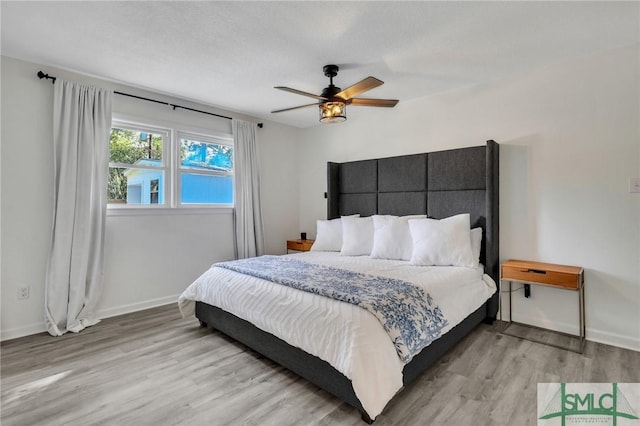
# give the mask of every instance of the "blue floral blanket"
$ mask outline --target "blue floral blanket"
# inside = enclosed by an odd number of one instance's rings
[[[441,335],[443,328],[449,324],[430,295],[414,284],[402,280],[365,274],[327,266],[310,263],[284,256],[262,256],[257,257],[218,263],[213,266],[230,270],[301,290],[331,298],[356,305],[372,313],[380,322],[390,337],[402,362],[407,363],[418,353]]]

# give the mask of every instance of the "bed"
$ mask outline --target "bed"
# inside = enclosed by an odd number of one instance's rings
[[[216,265],[185,290],[179,302],[183,315],[194,313],[203,325],[211,326],[296,373],[355,407],[367,423],[372,423],[392,398],[483,321],[494,322],[498,308],[498,242],[499,238],[498,207],[498,144],[489,140],[484,146],[343,163],[327,163],[327,220],[357,214],[366,217],[377,215],[426,215],[437,220],[467,212],[471,228],[481,228],[480,266],[476,268],[421,267],[418,276],[408,275],[406,262],[398,260],[372,259],[367,256],[342,256],[338,253],[314,252],[288,256],[280,262],[302,262],[320,268],[339,268],[357,273],[368,274],[375,269],[375,275],[406,280],[423,285],[447,314],[446,325],[430,344],[403,361],[379,323],[376,327],[368,312],[356,306],[277,284]],[[470,302],[459,302],[449,294],[465,295]],[[458,286],[454,292],[444,290]]]

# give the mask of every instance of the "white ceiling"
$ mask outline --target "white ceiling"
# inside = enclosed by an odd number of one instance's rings
[[[640,42],[640,2],[234,2],[21,2],[1,1],[1,54],[41,64],[64,68],[299,127],[318,125],[318,109],[310,108],[270,115],[271,110],[312,103],[314,99],[276,90],[272,86],[281,85],[318,94],[329,82],[322,72],[322,66],[333,62],[342,68],[334,83],[344,88],[370,75],[385,81],[384,85],[362,95],[366,97],[399,99],[401,103],[435,93],[504,78],[570,58],[634,44]],[[351,107],[348,111],[349,118],[368,113],[368,107]]]

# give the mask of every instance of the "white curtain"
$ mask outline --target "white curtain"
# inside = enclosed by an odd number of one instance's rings
[[[45,287],[45,324],[50,335],[59,336],[68,331],[77,332],[98,322],[95,312],[96,306],[101,293],[108,165],[109,157],[108,143],[111,123],[112,93],[106,90],[58,79],[54,83],[53,135],[54,143],[54,203],[52,233]]]
[[[235,173],[234,177],[235,181],[234,213],[236,248],[236,259],[259,256],[264,254],[264,238],[261,212],[257,145],[256,140],[257,124],[237,120],[233,120]]]

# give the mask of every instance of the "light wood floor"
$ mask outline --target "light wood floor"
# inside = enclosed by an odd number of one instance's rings
[[[181,319],[175,304],[109,319],[80,333],[55,338],[42,334],[4,342],[1,346],[1,425],[236,425],[364,425],[357,411],[290,372],[216,332],[200,328],[196,319]],[[589,342],[583,355],[499,334],[493,326],[481,325],[440,361],[394,399],[376,421],[375,425],[513,425],[536,425],[537,382],[640,382],[640,353]]]

